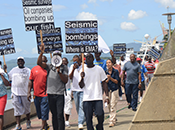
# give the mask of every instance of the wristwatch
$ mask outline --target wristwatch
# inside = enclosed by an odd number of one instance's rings
[[[138,83],[141,84],[141,83],[142,82]]]

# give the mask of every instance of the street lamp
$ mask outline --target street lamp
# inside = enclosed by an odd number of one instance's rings
[[[168,22],[169,26],[169,40],[171,36],[171,26],[172,16],[170,15],[175,15],[175,13],[166,13],[161,15],[166,15],[167,17]]]

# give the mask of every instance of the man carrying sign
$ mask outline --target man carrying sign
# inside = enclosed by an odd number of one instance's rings
[[[46,68],[48,74],[47,79],[47,90],[49,105],[50,111],[51,109],[52,117],[52,121],[53,129],[56,130],[65,130],[64,110],[64,97],[65,85],[68,81],[68,70],[66,66],[64,65],[62,65],[58,67],[54,67],[53,65],[49,64],[43,64],[42,59],[43,54],[45,49],[44,45],[41,44],[40,48],[41,52],[38,58],[37,64],[43,68]],[[61,56],[61,53],[58,51],[54,51],[52,56],[57,55]]]
[[[107,77],[104,70],[100,67],[93,64],[93,62],[94,58],[92,54],[88,53],[86,56],[86,58],[87,68],[85,65],[84,70],[84,72],[81,72],[81,75],[79,85],[82,89],[83,87],[83,109],[85,114],[87,127],[88,130],[94,130],[92,120],[93,114],[93,110],[95,110],[96,118],[97,116],[98,124],[96,125],[96,129],[99,130],[103,130],[104,115],[103,106],[103,100],[101,82],[102,82],[106,96],[106,98],[105,103],[106,101],[109,105],[108,88],[106,81]]]

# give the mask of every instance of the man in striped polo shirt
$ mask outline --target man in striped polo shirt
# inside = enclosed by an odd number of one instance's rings
[[[152,61],[151,59],[153,58],[150,56],[148,58],[148,62],[145,63],[145,66],[148,71],[147,73],[148,75],[148,80],[149,78],[148,83],[149,85],[149,83],[151,80],[151,79],[153,76],[155,69],[155,65]]]

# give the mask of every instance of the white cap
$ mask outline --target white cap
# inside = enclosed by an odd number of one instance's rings
[[[17,60],[21,59],[24,60],[24,57],[18,57]]]

